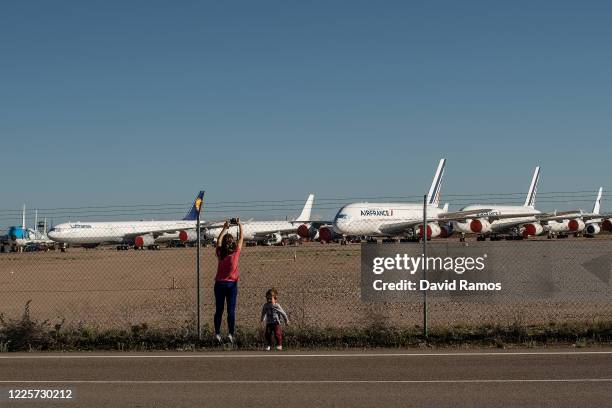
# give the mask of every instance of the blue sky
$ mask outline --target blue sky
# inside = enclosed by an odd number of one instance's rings
[[[0,209],[18,209],[22,203],[42,208],[149,203],[188,203],[199,188],[206,188],[210,201],[301,200],[310,190],[322,197],[342,197],[421,194],[428,186],[439,157],[449,158],[443,193],[524,192],[535,164],[543,166],[540,191],[582,191],[610,185],[612,142],[612,47],[611,2],[484,2],[253,1],[237,2],[39,2],[4,3],[0,17],[0,125],[3,176]]]

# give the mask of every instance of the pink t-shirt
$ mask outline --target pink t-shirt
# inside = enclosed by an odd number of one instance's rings
[[[216,276],[214,281],[238,281],[239,277],[238,266],[238,262],[240,253],[240,249],[236,249],[233,253],[228,255],[222,259],[220,257],[220,248],[216,248],[216,254],[218,258],[218,267]]]

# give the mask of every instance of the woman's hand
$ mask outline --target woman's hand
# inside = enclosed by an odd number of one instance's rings
[[[224,223],[223,228],[224,230],[228,229],[230,224],[228,220],[227,219]]]

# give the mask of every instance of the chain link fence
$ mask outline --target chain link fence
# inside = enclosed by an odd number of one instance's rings
[[[90,249],[71,247],[65,252],[58,251],[0,254],[0,312],[6,317],[15,318],[21,316],[27,301],[34,318],[64,321],[66,326],[85,325],[101,329],[121,329],[145,323],[150,327],[169,328],[192,327],[196,316],[196,247],[161,246],[160,250],[119,250],[114,246],[101,246]],[[494,296],[484,293],[468,294],[431,293],[429,297],[429,326],[500,324],[543,324],[578,321],[612,320],[611,266],[612,238],[608,233],[592,239],[570,237],[564,240],[535,239],[494,242],[477,242],[470,239],[461,244],[455,236],[430,241],[431,252],[461,256],[462,251],[481,249],[495,254],[494,275],[509,291]],[[239,263],[240,276],[237,311],[238,328],[257,328],[266,290],[274,286],[279,291],[279,302],[288,313],[292,326],[328,328],[368,327],[374,323],[399,327],[412,327],[422,324],[423,305],[420,291],[402,300],[368,298],[363,296],[362,251],[369,247],[384,248],[386,243],[328,243],[297,241],[292,244],[282,240],[282,245],[244,246]],[[201,247],[202,295],[202,323],[211,327],[214,311],[213,287],[217,264],[213,245]],[[421,243],[405,243],[405,247],[420,255]],[[536,287],[537,291],[524,290]]]

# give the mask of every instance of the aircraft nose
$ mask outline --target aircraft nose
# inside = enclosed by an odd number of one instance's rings
[[[346,233],[347,231],[348,225],[348,221],[345,219],[340,218],[336,218],[333,223],[333,228],[336,233],[341,234]]]

